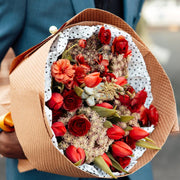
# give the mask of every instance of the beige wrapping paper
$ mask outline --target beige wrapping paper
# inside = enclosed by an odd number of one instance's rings
[[[171,84],[166,74],[161,66],[149,50],[138,36],[129,25],[128,25],[120,18],[106,11],[95,9],[86,9],[71,19],[53,36],[51,36],[41,43],[20,55],[13,61],[10,72],[11,100],[11,112],[17,136],[28,160],[20,160],[18,166],[19,170],[22,172],[35,168],[35,169],[52,173],[76,177],[96,177],[96,176],[82,171],[71,163],[70,161],[55,148],[51,141],[52,133],[47,121],[44,111],[44,86],[45,65],[49,50],[52,43],[57,36],[59,32],[66,28],[73,26],[76,24],[85,25],[109,24],[128,32],[133,38],[133,40],[138,47],[144,58],[149,74],[151,78],[153,99],[153,103],[156,107],[159,113],[159,123],[153,132],[150,136],[156,142],[159,147],[162,147],[171,131],[179,131],[175,100]],[[139,169],[151,160],[159,150],[147,150],[142,157],[138,159],[138,163],[129,171],[132,173]],[[3,103],[8,99],[4,98],[0,100],[0,109],[3,113],[4,105]]]

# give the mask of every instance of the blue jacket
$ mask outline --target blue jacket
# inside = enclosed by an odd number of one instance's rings
[[[73,16],[81,11],[86,8],[94,8],[94,0],[35,0],[0,0],[0,61],[1,61],[9,48],[9,46],[13,48],[16,55],[18,55],[41,41],[50,35],[48,29],[52,25],[59,27],[65,22]],[[44,179],[49,180],[64,179],[68,180],[69,179],[75,180],[79,178],[73,178],[51,174],[34,170],[27,172],[23,173],[19,173],[17,169],[17,160],[11,159],[7,159],[7,180],[39,180]],[[134,28],[140,17],[140,12],[143,0],[124,0],[124,17],[126,21]],[[152,174],[151,169],[146,166],[143,171],[139,171],[134,175],[130,176],[132,180],[136,178],[136,179],[140,180],[145,178],[151,180],[152,178]],[[144,170],[149,168],[150,170]]]

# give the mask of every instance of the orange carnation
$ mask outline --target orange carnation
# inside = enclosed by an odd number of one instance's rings
[[[52,77],[54,77],[57,82],[65,84],[70,84],[73,80],[75,72],[75,70],[74,70],[72,65],[71,65],[69,60],[67,59],[59,59],[59,60],[53,63],[51,67],[51,71]]]

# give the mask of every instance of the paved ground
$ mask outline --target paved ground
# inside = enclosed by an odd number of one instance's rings
[[[153,160],[152,162],[153,166],[154,180],[179,180],[180,178],[180,145],[179,141],[180,137],[180,133],[179,135],[173,135],[169,137],[164,147],[163,148]],[[164,30],[158,31],[152,30],[150,34],[154,42],[159,46],[161,46],[170,50],[171,54],[168,62],[163,64],[164,68],[169,76],[171,80],[174,90],[176,98],[178,112],[180,112],[179,106],[180,104],[180,94],[179,96],[180,88],[180,79],[179,81],[180,73],[180,63],[179,52],[180,32],[169,32]],[[3,158],[4,159],[0,159],[0,180],[5,180],[5,159]]]

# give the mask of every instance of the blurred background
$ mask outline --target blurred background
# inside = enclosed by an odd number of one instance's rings
[[[179,96],[180,88],[180,79],[177,77],[180,77],[180,39],[180,0],[146,0],[143,7],[142,12],[142,16],[139,23],[138,22],[137,31],[143,40],[151,50],[163,67],[168,75],[171,81],[174,91],[177,104],[178,117],[180,117],[180,94]],[[179,156],[180,149],[180,145],[179,141],[180,137],[180,134],[172,134],[168,139],[166,143],[162,149],[158,154],[152,161],[153,170],[154,176],[154,180],[179,180],[180,176],[180,154]],[[8,70],[12,61],[14,57],[13,49],[9,49],[9,50],[1,65],[0,74],[0,92],[4,85],[8,85]],[[5,180],[5,158],[0,158],[0,180]]]

